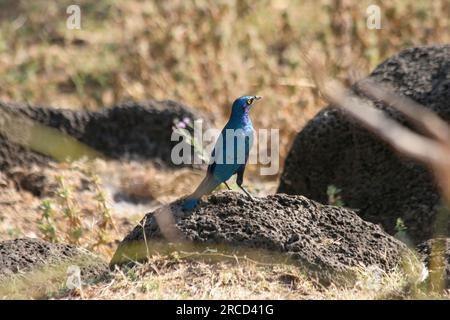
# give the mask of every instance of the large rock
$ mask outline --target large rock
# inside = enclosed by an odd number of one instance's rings
[[[62,266],[64,268],[63,273],[71,265],[76,265],[80,267],[83,280],[99,278],[104,275],[108,269],[106,263],[100,258],[86,250],[71,245],[50,243],[42,240],[28,238],[0,241],[0,281],[19,273],[22,274],[28,272],[50,268],[58,268]]]
[[[387,232],[394,234],[397,219],[402,218],[406,225],[408,234],[416,243],[431,238],[434,232],[433,223],[440,201],[440,196],[432,177],[428,170],[421,165],[395,154],[391,148],[331,105],[315,116],[297,136],[285,161],[278,192],[292,194],[299,194],[323,203],[327,202],[327,187],[333,185],[342,190],[340,195],[345,205],[358,210],[362,218],[372,222],[382,224]],[[378,66],[369,78],[392,86],[398,94],[405,95],[422,104],[446,120],[450,121],[450,45],[406,49]],[[385,110],[396,119],[408,125],[404,118],[384,104],[376,102],[376,106]]]
[[[165,101],[149,101],[141,103],[127,103],[109,108],[105,108],[98,112],[65,110],[24,105],[0,103],[0,124],[5,114],[16,114],[23,115],[49,127],[55,128],[73,137],[110,158],[126,158],[149,159],[172,167],[171,154],[172,147],[178,142],[171,142],[172,127],[175,119],[182,119],[186,117],[192,120],[205,118],[203,115],[186,106],[169,100]],[[0,170],[4,170],[17,165],[28,165],[33,163],[42,164],[47,162],[49,158],[15,144],[0,134]]]
[[[238,193],[232,192],[221,192],[210,196],[191,213],[180,210],[179,201],[146,215],[139,225],[125,237],[119,246],[110,264],[112,266],[145,259],[150,251],[168,249],[158,239],[167,238],[178,243],[183,243],[182,248],[196,244],[201,248],[216,248],[227,251],[242,250],[258,259],[267,254],[276,260],[288,260],[302,265],[325,282],[350,279],[354,267],[374,267],[386,271],[394,270],[410,252],[405,245],[387,234],[378,226],[363,220],[353,211],[343,208],[319,204],[302,196],[292,196],[280,194],[269,196],[265,198],[257,198],[253,201]]]

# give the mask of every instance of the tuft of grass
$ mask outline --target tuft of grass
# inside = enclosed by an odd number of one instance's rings
[[[113,213],[101,179],[93,168],[93,163],[83,160],[68,164],[59,164],[55,171],[48,170],[46,173],[47,185],[54,185],[54,191],[46,198],[42,200],[39,208],[41,215],[37,220],[38,229],[42,238],[49,241],[75,244],[104,253],[111,251],[119,231],[114,220]]]
[[[426,297],[425,291],[421,291],[411,280],[410,276],[397,270],[387,273],[375,268],[358,268],[354,271],[358,274],[356,285],[350,286],[333,285],[323,286],[317,280],[309,278],[300,266],[290,264],[274,263],[262,263],[244,256],[236,256],[224,259],[219,252],[215,259],[201,259],[202,253],[171,252],[170,254],[152,254],[146,263],[139,263],[131,268],[116,268],[110,275],[108,281],[98,283],[83,288],[83,297],[77,292],[69,292],[62,298],[81,299],[204,299],[393,299],[413,299]],[[441,295],[435,297],[446,298],[450,296]]]
[[[38,223],[38,227],[42,235],[42,239],[52,242],[58,242],[57,227],[54,221],[54,215],[55,215],[53,207],[53,203],[48,199],[44,199],[39,209],[42,213],[40,220]]]
[[[83,287],[104,279],[107,275],[102,276],[98,275],[91,278],[86,278],[85,281],[81,281],[81,287],[73,289],[67,286],[70,267],[76,266],[79,268],[99,268],[99,263],[89,258],[74,257],[67,261],[50,264],[36,268],[30,271],[22,271],[18,273],[0,278],[0,299],[41,299],[60,298],[74,294],[77,294],[83,297]]]
[[[117,231],[112,215],[110,207],[107,203],[106,196],[104,191],[101,185],[100,178],[93,171],[89,171],[89,176],[92,180],[95,190],[95,198],[93,198],[97,201],[97,205],[96,212],[99,214],[100,218],[96,225],[95,231],[96,235],[96,241],[93,246],[94,248],[100,246],[106,245],[112,241],[111,236],[111,229]]]
[[[57,195],[57,200],[64,218],[66,219],[67,223],[66,236],[67,234],[66,240],[68,243],[75,244],[80,244],[80,239],[83,235],[82,221],[80,217],[80,210],[77,204],[77,200],[73,198],[72,192],[70,187],[66,184],[63,176],[59,176],[55,178],[59,187],[56,193]]]

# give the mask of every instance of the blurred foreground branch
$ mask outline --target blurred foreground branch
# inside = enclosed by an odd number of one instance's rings
[[[406,96],[401,96],[388,87],[369,79],[360,81],[357,86],[360,91],[374,100],[383,102],[403,114],[422,134],[416,132],[406,127],[392,118],[384,111],[375,107],[374,102],[367,98],[363,98],[344,86],[340,83],[327,77],[324,64],[317,58],[309,54],[302,54],[309,67],[312,78],[323,95],[331,104],[343,110],[349,115],[390,145],[398,152],[426,165],[431,169],[445,199],[446,207],[438,210],[435,219],[435,237],[440,239],[435,244],[432,250],[429,266],[430,272],[430,289],[436,291],[444,291],[445,283],[445,257],[441,256],[445,253],[446,239],[448,233],[450,194],[450,126],[436,114]]]
[[[359,96],[336,81],[327,79],[324,66],[318,60],[305,55],[314,80],[324,96],[331,104],[340,108],[375,134],[391,145],[394,149],[400,153],[425,164],[433,170],[435,177],[439,183],[446,201],[450,204],[450,128],[447,123],[435,114],[408,97],[400,96],[390,89],[371,80],[362,80],[357,86],[367,95],[377,100],[384,102],[400,112],[422,131],[424,135],[415,132],[389,117],[387,113],[374,107],[373,101]]]

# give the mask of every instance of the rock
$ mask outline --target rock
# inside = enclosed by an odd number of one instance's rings
[[[335,282],[342,279],[350,279],[354,267],[377,267],[388,272],[398,267],[409,251],[403,243],[388,235],[378,226],[363,220],[355,213],[348,209],[320,204],[301,196],[278,194],[256,199],[252,201],[241,194],[233,192],[220,192],[208,196],[207,201],[199,204],[191,214],[181,211],[178,201],[157,211],[147,214],[138,226],[126,236],[119,246],[109,266],[124,264],[136,260],[144,260],[150,250],[165,250],[164,245],[155,240],[162,239],[163,235],[171,241],[185,239],[184,245],[193,244],[210,248],[215,247],[221,250],[245,250],[247,255],[253,251],[254,258],[262,258],[263,252],[279,261],[285,259],[302,265],[315,276],[319,277],[324,283]],[[176,225],[170,225],[171,216],[171,212]]]
[[[175,119],[191,118],[191,120],[202,119],[208,120],[203,115],[184,105],[170,100],[163,101],[149,101],[141,103],[126,103],[109,108],[105,108],[98,112],[66,110],[14,104],[0,103],[0,124],[2,119],[2,112],[24,115],[40,123],[57,129],[73,137],[108,157],[118,159],[150,159],[165,165],[172,166],[171,155],[172,147],[178,142],[171,142],[172,127]],[[0,169],[5,170],[16,165],[27,165],[31,163],[42,164],[50,160],[44,156],[13,143],[0,134]]]
[[[45,164],[52,160],[50,158],[23,147],[10,141],[4,137],[0,133],[0,170],[5,172],[11,168],[18,166],[22,167],[31,164],[45,165]]]
[[[430,172],[423,166],[395,154],[391,148],[331,105],[330,106],[317,114],[303,129],[297,136],[285,161],[278,192],[290,194],[299,194],[323,203],[328,202],[327,187],[333,185],[341,190],[340,195],[345,205],[358,211],[363,219],[382,225],[388,233],[394,234],[397,219],[401,218],[406,226],[408,235],[416,244],[433,236],[433,222],[440,203],[440,197]],[[445,120],[450,121],[450,45],[414,48],[405,50],[387,60],[377,67],[369,78],[392,86],[396,92],[409,97],[434,111]],[[385,110],[394,118],[411,127],[403,117],[384,104],[376,102],[376,106]]]
[[[418,251],[422,256],[425,264],[429,271],[429,279],[433,277],[438,279],[442,284],[445,288],[450,289],[450,238],[435,238],[424,242],[418,245]],[[436,277],[432,274],[434,273]]]
[[[206,129],[209,120],[199,113],[184,105],[169,100],[165,101],[149,101],[142,103],[127,103],[96,112],[65,110],[13,104],[0,103],[0,125],[9,118],[5,115],[12,115],[15,119],[19,116],[35,120],[37,122],[56,129],[73,137],[110,159],[150,160],[158,167],[176,168],[171,159],[171,152],[173,147],[178,141],[171,142],[172,127],[175,119],[191,118],[191,120],[204,119]],[[0,170],[20,188],[40,197],[48,194],[47,189],[51,190],[46,177],[37,170],[36,174],[21,176],[20,171],[28,172],[30,170],[19,170],[24,168],[28,169],[38,167],[46,166],[53,161],[50,157],[21,146],[4,136],[0,127]],[[13,135],[21,134],[21,129],[17,128]],[[68,146],[64,146],[68,150],[72,150]]]
[[[100,278],[108,270],[107,265],[102,259],[84,249],[76,247],[71,245],[51,243],[41,240],[29,238],[23,238],[19,239],[0,241],[0,281],[15,274],[39,270],[43,268],[48,268],[61,266],[65,269],[61,271],[65,273],[67,268],[72,265],[80,266],[81,272],[81,278],[84,280]]]

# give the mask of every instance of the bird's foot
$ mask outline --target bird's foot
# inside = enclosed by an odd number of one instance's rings
[[[241,190],[246,194],[249,199],[253,201],[255,200],[253,196],[246,190],[245,189],[243,186],[239,185],[238,185]]]

